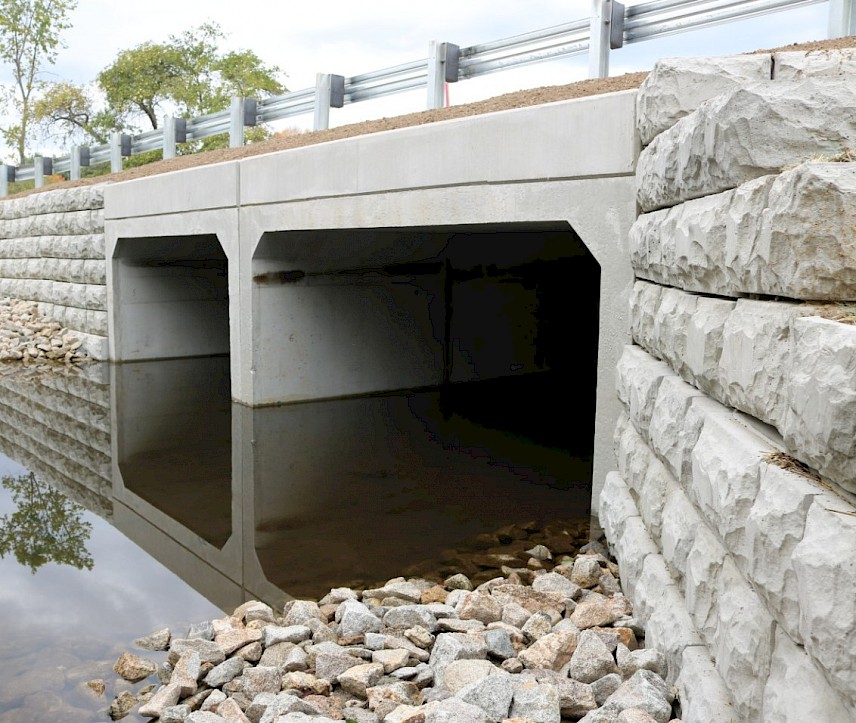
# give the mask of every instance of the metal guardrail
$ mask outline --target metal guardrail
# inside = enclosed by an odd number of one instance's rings
[[[258,100],[233,97],[230,109],[191,119],[165,117],[161,128],[134,135],[114,132],[109,143],[91,147],[72,146],[69,155],[51,159],[37,156],[33,165],[21,167],[0,165],[0,197],[8,194],[8,182],[34,179],[36,187],[43,186],[45,174],[68,173],[71,179],[80,178],[80,167],[109,161],[113,172],[121,171],[124,157],[162,148],[165,159],[176,156],[176,144],[229,132],[231,147],[242,146],[245,127],[314,112],[314,130],[329,128],[329,109],[427,86],[427,108],[443,107],[445,84],[548,60],[589,53],[589,77],[607,77],[610,51],[629,44],[727,22],[828,1],[829,5],[829,38],[856,34],[856,0],[656,0],[627,7],[616,0],[592,0],[592,17],[503,39],[462,48],[449,42],[430,42],[428,58],[350,77],[318,73],[315,87]]]

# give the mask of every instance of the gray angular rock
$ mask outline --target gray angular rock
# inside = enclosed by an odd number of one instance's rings
[[[167,649],[171,638],[171,634],[169,628],[164,628],[144,637],[134,640],[134,645],[147,650],[160,651]]]
[[[309,639],[313,636],[310,629],[303,625],[297,625],[284,627],[273,625],[266,625],[263,630],[263,643],[265,648],[268,648],[279,643],[287,642],[296,644]]]
[[[370,632],[380,632],[383,627],[383,622],[363,604],[352,600],[347,600],[340,605],[336,615],[338,619],[340,637],[351,638]]]
[[[436,631],[438,626],[436,618],[427,606],[421,605],[404,605],[390,609],[383,617],[383,623],[387,628],[404,629],[420,626],[432,632]]]
[[[354,666],[343,673],[339,675],[338,682],[344,690],[352,695],[362,698],[366,698],[367,694],[367,688],[374,687],[383,676],[384,672],[383,665],[376,663],[367,663]]]
[[[512,700],[514,696],[514,688],[509,675],[491,675],[487,677],[473,681],[455,692],[456,697],[481,709],[487,714],[490,719],[497,722],[505,719],[508,715]]]
[[[463,633],[442,633],[437,636],[429,658],[428,663],[434,673],[436,685],[443,686],[443,675],[446,667],[453,661],[466,659],[470,660],[487,658],[487,646],[482,638]]]
[[[326,618],[315,601],[303,600],[293,600],[285,604],[283,623],[286,627],[305,624],[308,619],[316,619],[326,623]]]
[[[453,697],[440,701],[435,701],[424,706],[425,718],[425,723],[492,723],[491,719],[482,709]]]
[[[618,672],[615,660],[610,651],[597,633],[585,630],[579,634],[576,648],[570,660],[570,665],[568,669],[568,674],[570,678],[583,683],[592,683],[607,675]]]
[[[517,653],[508,631],[500,629],[494,629],[485,631],[484,638],[488,656],[502,660],[515,657]]]
[[[617,712],[630,708],[637,708],[649,714],[659,723],[668,723],[671,718],[671,701],[667,700],[665,692],[666,684],[661,680],[657,683],[656,676],[648,671],[639,671],[626,681],[607,699],[605,707],[611,707]]]
[[[559,723],[561,718],[559,696],[555,686],[529,680],[517,686],[515,690],[513,699],[509,714],[510,717],[518,717],[530,719],[536,723]]]
[[[222,686],[242,673],[247,663],[242,658],[230,658],[211,669],[204,678],[203,682],[210,687],[216,688]]]

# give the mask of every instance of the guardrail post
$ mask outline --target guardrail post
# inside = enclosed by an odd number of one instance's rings
[[[34,180],[35,188],[42,188],[44,185],[44,172],[43,157],[36,155],[33,160],[34,166]]]
[[[828,34],[829,38],[835,38],[856,35],[856,8],[854,8],[854,0],[830,0],[829,5],[829,13]]]
[[[131,136],[120,132],[112,132],[110,140],[110,144],[111,172],[116,173],[121,172],[123,168],[123,156],[130,156],[131,148]]]
[[[329,108],[341,108],[344,104],[344,76],[331,74],[317,73],[314,101],[314,115],[313,130],[324,130],[329,128]]]
[[[596,78],[609,77],[609,54],[611,49],[617,49],[623,47],[625,6],[615,0],[592,0],[592,10],[590,30],[589,59],[589,78]]]
[[[230,114],[230,129],[229,133],[230,139],[230,147],[234,148],[243,146],[244,128],[244,103],[242,98],[234,97],[231,99]]]
[[[176,146],[179,143],[186,143],[187,123],[186,119],[165,115],[163,118],[163,159],[176,157],[177,153]]]
[[[73,144],[70,149],[69,162],[69,180],[78,180],[80,177],[80,159],[79,146]]]
[[[4,197],[8,195],[8,183],[14,180],[15,171],[15,167],[4,164],[0,164],[0,197]]]
[[[69,180],[76,180],[80,179],[81,173],[81,148],[76,145],[72,145],[70,151],[70,163]]]
[[[446,42],[430,41],[429,46],[427,88],[428,93],[427,102],[427,109],[435,109],[445,107],[445,82],[457,82],[458,77],[460,50],[459,46]]]

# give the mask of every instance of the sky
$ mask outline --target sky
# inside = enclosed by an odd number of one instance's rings
[[[417,4],[386,0],[326,0],[322,3],[265,3],[210,0],[183,3],[170,0],[118,3],[114,0],[80,0],[64,37],[66,47],[43,77],[47,80],[65,80],[81,83],[91,82],[121,51],[147,41],[161,41],[208,20],[218,22],[227,34],[222,49],[252,49],[266,63],[278,66],[290,91],[314,86],[317,71],[350,76],[427,57],[429,40],[447,41],[465,47],[589,17],[592,0],[433,0]],[[722,55],[826,37],[828,4],[823,3],[630,45],[611,54],[611,75],[651,68],[658,57],[690,55]],[[472,101],[523,88],[568,83],[587,77],[587,57],[583,55],[459,82],[448,88],[452,104]],[[425,90],[350,105],[331,111],[331,126],[425,109]],[[311,116],[286,120],[288,127],[311,128]],[[10,80],[8,69],[0,68],[0,83]],[[0,146],[0,157],[8,155]]]

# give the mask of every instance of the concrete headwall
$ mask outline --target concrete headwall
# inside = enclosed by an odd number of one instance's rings
[[[659,63],[638,95],[638,131],[646,144],[637,164],[637,198],[643,212],[630,231],[630,251],[636,279],[630,307],[633,344],[626,347],[617,368],[617,391],[624,410],[614,434],[619,471],[609,475],[600,500],[600,518],[622,566],[623,585],[647,624],[646,643],[665,652],[682,698],[684,721],[856,721],[856,568],[853,563],[856,536],[856,326],[820,316],[846,317],[848,308],[827,303],[856,300],[856,165],[846,151],[856,145],[855,55],[848,53],[786,53],[717,59],[681,59]]]
[[[0,295],[37,303],[41,314],[74,332],[83,343],[83,349],[93,358],[106,360],[107,304],[103,201],[103,186],[87,186],[34,194],[0,203]]]

